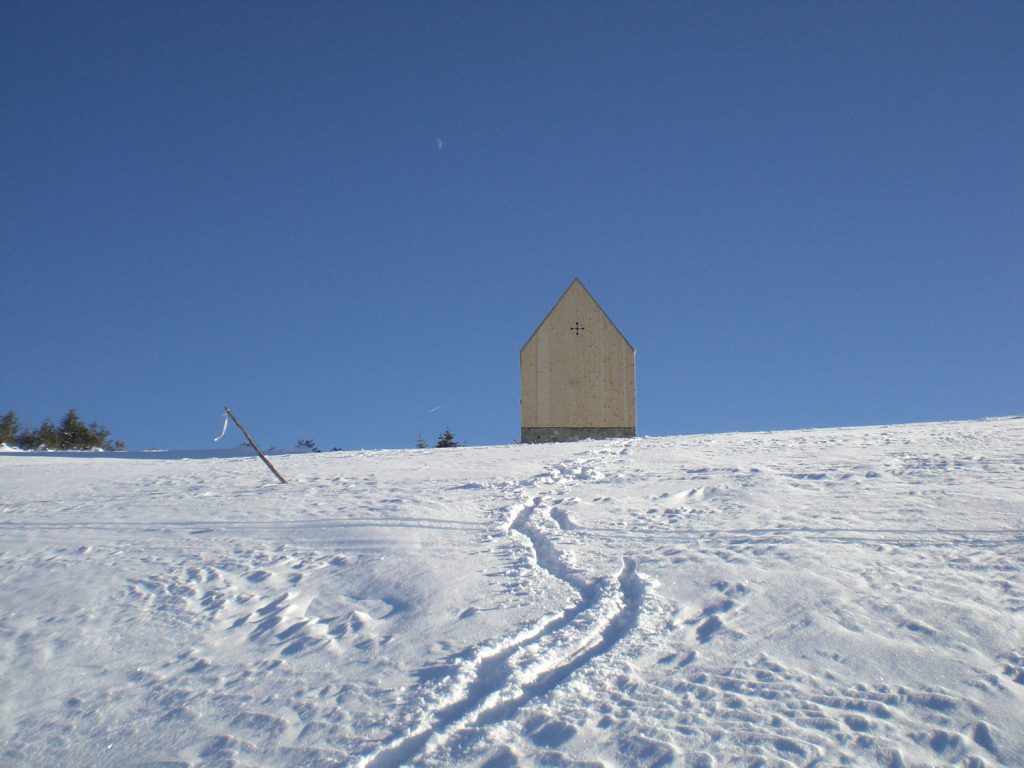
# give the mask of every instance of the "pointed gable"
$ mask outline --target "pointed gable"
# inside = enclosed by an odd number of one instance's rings
[[[521,350],[521,421],[523,442],[542,442],[602,437],[635,435],[635,351],[580,280],[576,277]]]

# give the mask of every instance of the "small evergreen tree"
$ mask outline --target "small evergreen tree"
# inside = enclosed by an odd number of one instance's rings
[[[51,449],[57,449],[61,441],[61,434],[59,428],[53,424],[49,418],[45,418],[36,432],[37,443],[37,447],[43,447]]]
[[[57,446],[51,446],[66,450],[91,447],[90,443],[92,436],[86,424],[82,422],[74,408],[71,408],[58,425],[59,435]]]
[[[0,420],[0,443],[5,443],[13,446],[17,438],[20,424],[16,416],[13,411],[8,411]]]
[[[17,442],[18,447],[30,450],[35,450],[41,448],[47,448],[53,450],[59,448],[61,440],[60,430],[48,418],[43,420],[39,428],[35,430],[26,428],[18,435]]]
[[[416,449],[424,449],[428,447],[426,442],[422,435],[423,434],[418,434],[416,445]]]
[[[455,447],[459,447],[459,445],[450,429],[451,428],[446,428],[445,432],[440,435],[437,442],[436,447],[440,448]]]
[[[32,430],[28,428],[23,428],[18,434],[15,439],[15,445],[21,449],[30,450],[38,447],[38,434],[36,430]]]
[[[89,424],[88,431],[91,436],[92,447],[98,447],[104,450],[114,450],[115,446],[110,442],[110,431],[104,427],[98,424],[94,421]]]

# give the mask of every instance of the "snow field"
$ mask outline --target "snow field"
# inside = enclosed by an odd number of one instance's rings
[[[1024,597],[1020,577],[1024,540],[1024,419],[975,422],[463,449],[315,454],[274,458],[289,484],[279,486],[255,458],[166,461],[0,455],[0,756],[11,765],[360,765],[564,765],[1024,765]]]

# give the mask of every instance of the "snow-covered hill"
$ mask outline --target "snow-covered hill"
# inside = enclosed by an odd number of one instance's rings
[[[944,424],[626,440],[562,445],[299,455],[274,459],[290,484],[279,485],[256,458],[164,461],[0,455],[0,762],[6,765],[124,766],[531,765],[1024,765],[1024,419]]]

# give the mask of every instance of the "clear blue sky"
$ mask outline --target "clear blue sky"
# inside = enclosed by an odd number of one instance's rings
[[[265,447],[311,437],[323,448],[411,447],[420,433],[432,443],[447,424],[470,445],[508,442],[519,437],[518,349],[577,274],[637,349],[638,430],[651,435],[962,419],[1024,412],[1024,2],[581,3],[0,2],[0,6],[0,407],[35,425],[74,406],[135,448],[207,447],[229,403]]]

